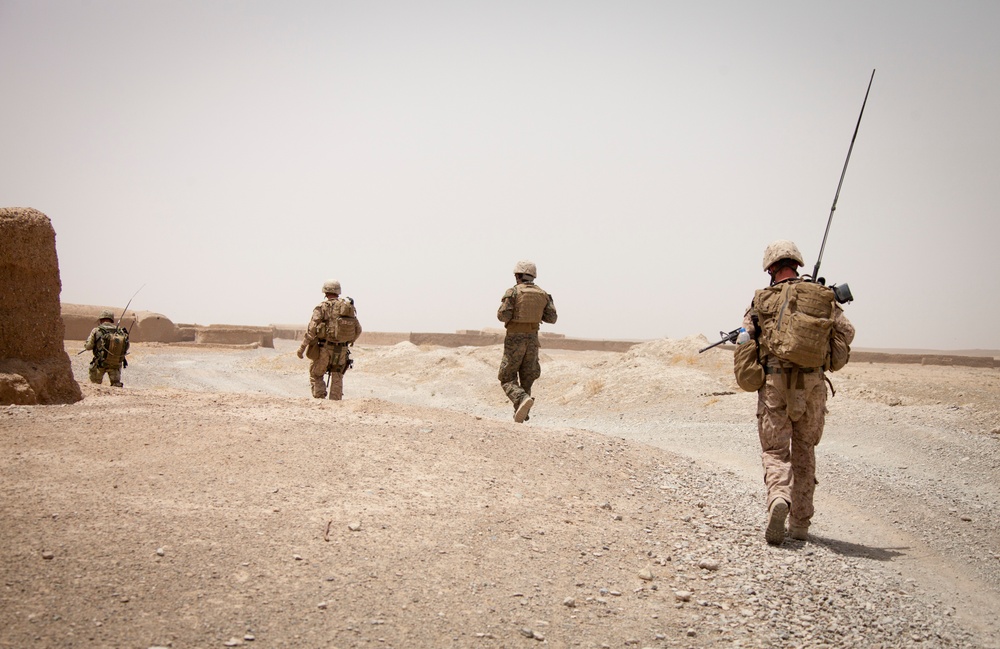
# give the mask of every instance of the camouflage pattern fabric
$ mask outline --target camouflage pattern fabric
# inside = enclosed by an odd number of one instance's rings
[[[519,403],[530,394],[532,384],[542,375],[539,360],[538,323],[531,324],[520,322],[521,316],[517,311],[517,296],[520,290],[519,284],[504,292],[497,313],[497,319],[504,323],[507,331],[504,343],[504,351],[498,374],[498,378],[505,393],[512,403],[516,413]],[[557,322],[557,314],[552,296],[546,293],[547,300],[541,315],[541,321],[550,324]],[[534,285],[532,280],[525,280],[522,284]]]
[[[822,371],[801,373],[790,367],[787,373],[767,375],[765,385],[758,392],[757,417],[768,509],[775,500],[780,498],[790,503],[789,526],[808,529],[814,512],[813,500],[816,481],[815,447],[822,437],[825,422],[827,391]]]
[[[97,352],[99,340],[102,336],[115,332],[116,326],[111,323],[102,323],[91,331],[84,345],[84,350],[95,350],[89,370],[89,378],[92,383],[101,384],[106,373],[111,386],[122,387],[121,376],[121,363],[110,367],[100,363]],[[125,350],[126,354],[129,346],[126,342]]]
[[[780,373],[770,373],[765,376],[765,383],[758,392],[757,419],[767,497],[768,512],[776,499],[782,499],[790,503],[788,527],[807,530],[814,514],[814,495],[816,483],[815,447],[820,441],[824,430],[827,398],[827,387],[824,373],[820,367],[804,373],[795,365],[777,362],[771,355],[762,336],[761,341],[761,358],[771,370],[780,369]],[[833,316],[833,333],[843,338],[849,344],[854,340],[855,330],[840,306],[836,304]],[[754,312],[752,306],[745,314],[743,325],[752,337],[755,332],[752,318]]]
[[[109,368],[97,367],[92,365],[89,369],[89,378],[92,383],[99,384],[103,383],[103,378],[106,372],[110,385],[114,387],[123,387],[121,379],[121,367]]]
[[[503,355],[498,374],[498,378],[505,393],[514,405],[515,411],[520,402],[525,396],[530,395],[532,384],[541,376],[541,369],[539,361],[539,343],[537,334],[531,333],[508,333],[505,338]]]
[[[341,400],[343,396],[343,378],[348,368],[350,354],[346,344],[335,344],[324,340],[318,349],[319,353],[317,358],[311,361],[309,371],[312,397],[321,399],[327,397],[327,388],[324,377],[330,367],[334,371],[330,373],[329,397],[332,400]],[[300,351],[305,349],[308,345],[321,343],[318,335],[322,330],[330,325],[328,314],[332,314],[332,306],[338,298],[327,298],[314,308],[311,318],[304,336]],[[359,320],[357,324],[358,336],[362,330]]]
[[[331,344],[320,347],[318,359],[311,361],[309,373],[312,392],[312,397],[322,399],[327,397],[327,387],[325,383],[325,373],[331,368],[329,383],[329,400],[341,400],[343,396],[343,377],[346,372],[350,357],[348,347],[342,344],[335,345]]]
[[[497,316],[498,320],[504,323],[509,328],[514,321],[519,319],[520,314],[516,313],[516,309],[518,286],[516,285],[505,292],[501,299],[501,304],[498,309]],[[541,316],[541,321],[550,324],[554,324],[557,320],[557,313],[552,296],[547,294],[547,302]],[[533,282],[524,282],[535,286]],[[536,326],[532,329],[537,331],[538,327]]]

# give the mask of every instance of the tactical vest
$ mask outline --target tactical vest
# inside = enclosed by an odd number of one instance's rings
[[[339,298],[335,300],[323,302],[323,320],[320,325],[317,334],[317,338],[339,343],[352,343],[360,336],[355,306],[348,300]]]
[[[767,353],[782,361],[806,368],[816,368],[825,366],[830,353],[835,303],[834,290],[816,283],[798,280],[794,280],[756,291],[753,303],[754,310],[759,318],[761,343]]]
[[[511,323],[536,325],[535,330],[542,319],[543,312],[548,303],[549,296],[544,290],[533,284],[518,284],[514,289],[514,308]]]

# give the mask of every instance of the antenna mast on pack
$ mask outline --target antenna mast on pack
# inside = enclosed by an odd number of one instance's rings
[[[858,132],[870,89],[874,78],[875,70],[873,70],[856,126],[849,148],[842,172],[833,201],[821,246],[820,252],[813,270],[812,276],[813,280],[819,282],[818,274],[836,206],[854,145]]]

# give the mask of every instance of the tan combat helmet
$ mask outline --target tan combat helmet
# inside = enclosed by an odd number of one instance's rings
[[[324,294],[330,293],[335,294],[339,296],[341,293],[341,285],[339,281],[334,279],[326,280],[323,285],[322,290]]]
[[[98,320],[102,320],[106,319],[114,321],[114,311],[107,309],[100,311]]]
[[[537,277],[536,267],[534,263],[526,260],[522,260],[517,262],[514,268],[514,274],[522,274],[531,276],[533,278]]]
[[[795,243],[788,240],[776,240],[767,246],[763,258],[763,269],[765,272],[775,263],[784,259],[788,259],[797,263],[797,266],[804,266],[803,258]]]

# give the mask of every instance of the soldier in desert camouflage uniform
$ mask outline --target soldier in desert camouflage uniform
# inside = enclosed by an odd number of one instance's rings
[[[123,366],[127,367],[127,361],[125,357],[129,348],[128,336],[124,329],[119,329],[114,323],[114,312],[106,309],[99,314],[99,326],[93,329],[84,344],[84,350],[93,350],[93,357],[89,370],[89,378],[92,383],[101,384],[106,373],[112,387],[124,387],[121,378],[121,371]],[[119,342],[115,349],[108,350],[109,341],[113,334],[123,338],[123,342]]]
[[[757,291],[743,323],[750,337],[759,334],[760,356],[765,372],[765,383],[758,391],[757,419],[767,497],[768,515],[765,538],[768,543],[779,546],[784,540],[788,518],[787,534],[796,540],[806,540],[814,510],[813,501],[816,482],[815,447],[822,437],[825,421],[827,393],[825,370],[838,370],[847,362],[855,330],[833,298],[833,290],[799,278],[797,268],[805,263],[794,242],[779,240],[767,246],[762,266],[771,277],[770,288]],[[792,311],[805,311],[811,298],[817,311],[798,337],[811,341],[799,343],[805,348],[815,348],[805,352],[794,352],[797,359],[813,357],[805,366],[788,360],[792,352],[781,355],[775,349],[790,349]],[[813,297],[802,292],[807,289]]]
[[[323,376],[328,373],[330,377],[329,400],[341,400],[343,396],[343,376],[353,363],[348,349],[362,332],[351,298],[340,299],[341,286],[338,280],[328,280],[322,287],[326,299],[315,307],[301,345],[297,352],[299,359],[307,354],[311,362],[309,371],[312,396],[319,399],[327,398],[327,389]]]
[[[532,385],[540,376],[538,329],[541,322],[552,324],[558,319],[552,296],[533,283],[537,274],[535,264],[529,261],[519,261],[514,268],[516,284],[503,295],[497,314],[498,319],[505,324],[506,332],[503,357],[499,369],[498,377],[504,391],[514,406],[514,421],[520,423],[527,420],[534,400],[530,393]]]

